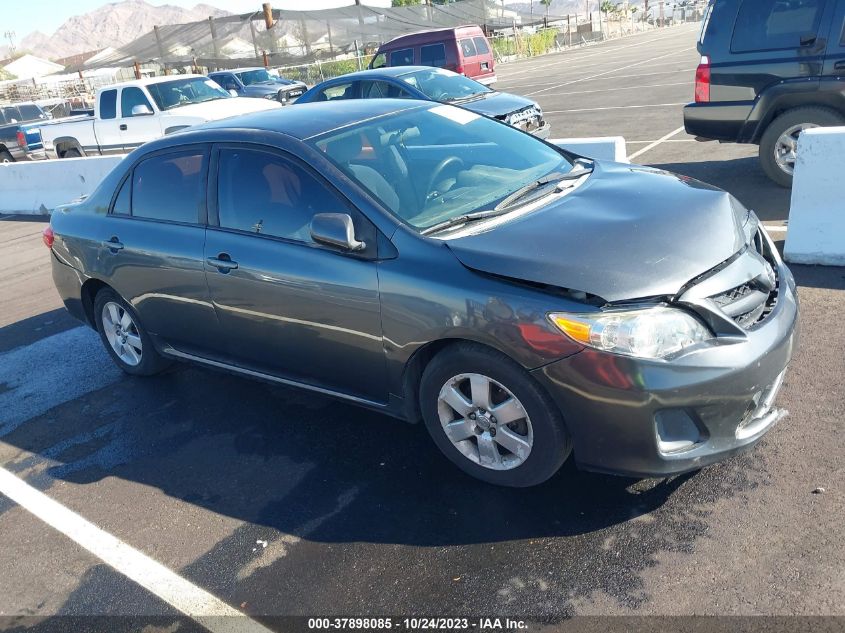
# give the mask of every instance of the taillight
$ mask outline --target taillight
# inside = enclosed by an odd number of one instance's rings
[[[710,61],[708,56],[702,56],[699,64],[696,70],[695,79],[695,103],[705,103],[710,101],[711,70],[710,65]]]
[[[26,149],[27,145],[28,145],[25,134],[19,130],[16,135],[17,139],[17,143],[21,149]]]
[[[54,243],[55,238],[54,233],[50,225],[49,225],[43,229],[42,234],[42,238],[43,242],[48,248],[52,248]]]
[[[456,67],[455,72],[462,75],[464,74],[464,68],[462,64],[458,63]]]

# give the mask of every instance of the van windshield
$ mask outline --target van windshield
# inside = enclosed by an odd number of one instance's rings
[[[422,92],[431,99],[443,102],[453,102],[471,99],[494,91],[493,90],[476,81],[444,69],[432,68],[424,70],[413,71],[399,76],[401,80]]]

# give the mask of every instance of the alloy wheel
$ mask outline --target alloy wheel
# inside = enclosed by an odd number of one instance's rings
[[[533,432],[529,416],[520,401],[506,387],[489,377],[478,373],[466,373],[452,377],[441,388],[438,399],[438,414],[444,433],[456,449],[475,464],[494,470],[510,470],[523,464],[530,454],[533,444]]]
[[[102,312],[102,326],[106,337],[113,350],[120,360],[130,366],[136,366],[140,364],[142,357],[142,341],[137,326],[128,311],[118,303],[110,301],[103,305]]]
[[[779,168],[786,174],[793,175],[797,153],[797,148],[798,138],[801,132],[807,129],[818,127],[818,125],[811,123],[802,123],[788,128],[783,132],[775,143],[774,152],[774,158]]]

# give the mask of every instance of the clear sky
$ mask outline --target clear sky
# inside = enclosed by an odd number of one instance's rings
[[[89,12],[109,3],[103,0],[0,0],[0,45],[8,45],[8,40],[2,35],[9,30],[16,32],[16,42],[32,31],[38,30],[51,35],[68,17]],[[200,4],[207,4],[235,13],[259,10],[264,0],[147,0],[149,4],[158,5],[166,4],[190,7]],[[270,0],[274,8],[283,9],[320,9],[353,4],[353,0]]]

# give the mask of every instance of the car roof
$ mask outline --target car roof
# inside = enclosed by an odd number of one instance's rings
[[[210,140],[201,136],[212,136],[203,132],[230,130],[251,130],[277,132],[303,140],[339,129],[353,124],[383,116],[433,106],[430,101],[407,99],[359,99],[301,104],[223,119],[192,127],[186,132],[163,138],[170,139],[187,136],[192,136],[191,142],[203,142]]]
[[[434,70],[441,71],[451,74],[456,74],[445,69],[429,66],[422,66],[405,65],[401,66],[385,67],[374,69],[369,69],[348,73],[323,83],[333,82],[342,82],[351,78],[360,79],[371,77],[396,77],[418,71],[430,71]]]
[[[478,25],[467,24],[460,26],[429,30],[424,30],[401,35],[381,45],[379,50],[395,48],[397,44],[408,45],[412,45],[433,41],[438,41],[444,39],[444,36],[450,36],[456,38],[463,36],[472,36],[483,35],[483,32]]]
[[[134,80],[117,83],[101,87],[100,91],[132,86],[145,86],[172,81],[195,78],[207,78],[207,75],[193,74],[179,74],[177,75],[166,75],[138,80]]]

